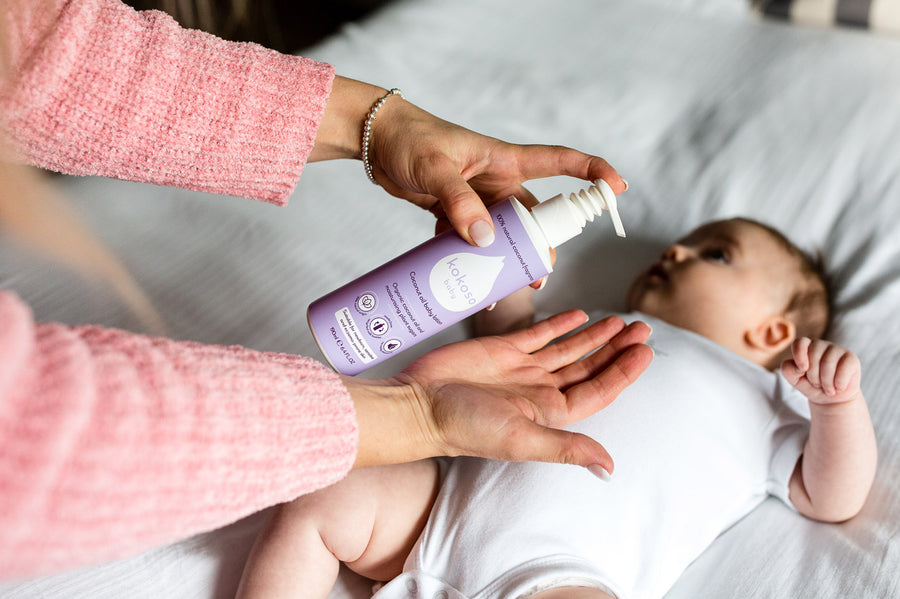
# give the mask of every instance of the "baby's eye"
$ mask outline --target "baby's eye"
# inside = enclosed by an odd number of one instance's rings
[[[730,259],[727,251],[722,248],[714,248],[716,247],[704,249],[700,255],[705,259],[724,263],[728,263]]]

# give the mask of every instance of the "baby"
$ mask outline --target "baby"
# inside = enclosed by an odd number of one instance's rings
[[[775,230],[745,218],[706,223],[669,248],[631,284],[627,297],[631,326],[651,325],[654,360],[646,372],[607,408],[569,428],[600,440],[616,460],[615,476],[596,478],[581,467],[536,463],[508,463],[464,457],[356,470],[340,483],[279,507],[254,547],[238,592],[240,597],[327,597],[338,573],[339,561],[368,578],[387,582],[374,597],[594,599],[661,598],[685,569],[716,537],[772,494],[808,518],[833,522],[849,519],[861,509],[873,481],[876,461],[875,437],[860,385],[860,363],[854,354],[822,339],[830,313],[826,285],[811,261]],[[493,312],[480,314],[480,333],[495,333],[534,317],[528,288],[499,303]]]

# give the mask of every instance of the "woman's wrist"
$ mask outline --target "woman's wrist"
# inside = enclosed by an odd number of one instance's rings
[[[385,88],[343,77],[335,76],[329,98],[316,137],[315,143],[309,158],[310,162],[335,159],[361,159],[361,149],[362,129],[368,114],[375,102],[388,92]]]
[[[368,466],[409,462],[444,454],[440,449],[439,436],[434,428],[429,406],[421,390],[416,390],[412,384],[406,384],[394,379],[359,379],[342,375],[342,381],[350,393],[355,408],[359,433],[358,449],[353,468]]]

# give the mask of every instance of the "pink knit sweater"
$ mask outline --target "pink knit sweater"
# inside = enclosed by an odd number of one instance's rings
[[[355,456],[358,433],[350,395],[334,373],[308,358],[149,338],[115,330],[34,323],[30,310],[13,294],[0,291],[0,579],[25,577],[121,557],[223,525],[260,509],[332,483],[348,472]],[[0,95],[0,117],[16,158],[71,174],[97,174],[285,203],[310,153],[334,73],[327,64],[281,55],[252,44],[229,43],[199,32],[183,30],[161,12],[137,12],[115,0],[5,0],[0,7],[7,63]]]

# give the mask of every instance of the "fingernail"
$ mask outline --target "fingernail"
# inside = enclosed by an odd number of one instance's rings
[[[536,289],[539,291],[543,289],[546,285],[549,277],[548,276],[544,276],[541,280],[538,287]]]
[[[609,472],[599,464],[591,464],[586,468],[594,475],[605,482],[609,482],[611,479]]]
[[[481,220],[482,221],[477,221],[470,226],[469,231],[470,236],[477,246],[482,247],[488,247],[493,243],[495,238],[493,229],[488,222]]]
[[[624,188],[623,192],[628,190],[629,186],[629,184],[627,180],[623,178],[622,179],[622,180],[624,184]]]
[[[497,305],[497,302],[494,302],[485,308],[486,311],[490,311],[494,310]]]

